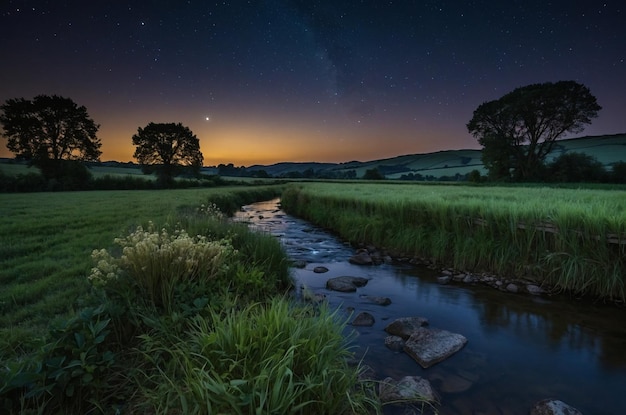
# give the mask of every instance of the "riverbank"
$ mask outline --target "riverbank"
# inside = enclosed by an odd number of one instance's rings
[[[451,269],[453,273],[471,274],[472,278],[489,283],[504,282],[508,280],[525,281],[551,292],[569,292],[576,296],[586,296],[622,304],[626,298],[625,282],[626,268],[626,202],[619,192],[560,189],[512,188],[453,186],[428,186],[389,184],[307,183],[289,186],[281,197],[283,209],[332,231],[353,244],[365,242],[379,247],[397,257],[425,258],[429,264]]]
[[[595,303],[601,303],[622,308],[626,308],[626,303],[620,299],[600,298],[596,296],[587,295],[566,290],[529,277],[519,278],[484,272],[476,273],[466,270],[459,270],[437,261],[433,261],[422,257],[410,257],[401,253],[390,251],[361,242],[354,245],[354,254],[350,259],[351,263],[359,265],[379,265],[384,263],[391,264],[407,264],[412,266],[425,267],[437,273],[437,283],[444,285],[479,285],[491,288],[505,294],[523,294],[537,297],[558,298],[568,301],[583,301],[590,304]]]
[[[439,282],[442,272],[428,267],[407,256],[394,258],[388,253],[369,247],[371,256],[379,265],[358,265],[349,260],[356,256],[363,259],[359,250],[332,232],[323,230],[309,222],[287,214],[273,201],[246,206],[237,216],[253,227],[278,238],[295,265],[296,297],[327,304],[350,322],[345,334],[356,332],[350,344],[358,360],[370,367],[369,376],[381,381],[390,377],[395,380],[418,376],[429,381],[439,397],[438,414],[457,415],[473,412],[527,415],[536,402],[556,396],[586,414],[603,413],[623,413],[625,409],[620,390],[626,379],[624,353],[624,309],[586,301],[574,301],[557,294],[533,295],[497,291],[480,283]],[[403,317],[426,318],[430,327],[463,335],[469,342],[449,359],[424,369],[408,353],[388,347],[386,326]],[[349,279],[361,284],[345,293],[329,282]],[[384,414],[405,414],[386,406]]]
[[[279,241],[269,235],[250,231],[246,225],[233,223],[222,213],[240,209],[243,204],[278,196],[281,187],[265,187],[146,191],[115,191],[0,195],[0,282],[3,286],[0,304],[0,412],[10,414],[35,413],[142,413],[161,414],[184,413],[318,413],[375,412],[379,406],[371,387],[358,379],[359,368],[350,365],[341,326],[332,310],[301,304],[294,305],[288,295],[293,286],[289,262]]]

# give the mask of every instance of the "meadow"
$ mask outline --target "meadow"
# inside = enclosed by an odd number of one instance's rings
[[[288,295],[292,285],[288,260],[277,239],[227,220],[227,215],[253,201],[270,199],[281,194],[283,186],[241,186],[209,189],[142,191],[100,191],[16,194],[0,194],[0,412],[10,414],[77,413],[191,413],[198,414],[311,413],[376,412],[380,406],[373,396],[371,385],[358,381],[360,367],[348,364],[350,340],[343,335],[345,323],[330,309],[302,304],[296,306]]]
[[[553,289],[623,302],[626,298],[626,194],[623,190],[573,189],[516,186],[498,187],[428,185],[380,183],[307,183],[293,184],[282,195],[282,206],[289,212],[333,230],[352,243],[370,243],[399,254],[424,258],[443,265],[470,272],[484,272],[498,275],[530,279]]]
[[[143,178],[153,180],[153,176],[144,174],[139,166],[127,167],[123,167],[100,165],[88,166],[89,170],[94,177],[102,177],[106,175],[122,177],[127,176],[139,176]],[[0,168],[5,174],[13,176],[20,174],[39,173],[40,171],[35,167],[30,166],[24,162],[17,162],[11,159],[0,160]]]
[[[559,290],[624,302],[624,278],[626,267],[626,193],[622,190],[527,187],[518,186],[498,187],[356,181],[352,182],[312,182],[265,186],[241,186],[197,189],[0,194],[0,410],[9,413],[252,413],[369,413],[381,410],[371,382],[358,381],[361,367],[348,365],[350,339],[343,335],[346,323],[325,307],[294,306],[287,296],[291,286],[288,260],[276,238],[249,231],[245,224],[234,224],[224,219],[245,204],[281,196],[284,209],[333,230],[352,243],[372,243],[393,253],[427,258],[442,265],[473,272],[487,272],[529,278]]]
[[[13,342],[13,338],[24,339],[21,333],[39,329],[47,324],[52,316],[74,312],[77,306],[75,301],[87,288],[86,276],[92,267],[91,253],[94,249],[111,246],[113,239],[140,225],[146,225],[148,220],[163,224],[177,220],[176,212],[184,207],[206,203],[210,200],[221,203],[223,208],[231,211],[244,203],[280,194],[280,188],[221,188],[219,189],[152,191],[117,191],[11,194],[0,194],[0,283],[3,289],[0,293],[0,338],[5,342]],[[235,200],[230,201],[230,194],[239,195]]]

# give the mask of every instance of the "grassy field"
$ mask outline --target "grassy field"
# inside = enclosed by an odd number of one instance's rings
[[[283,195],[282,204],[285,209],[335,231],[352,242],[368,242],[400,253],[428,258],[461,270],[480,271],[531,278],[561,289],[624,301],[626,294],[626,192],[619,190],[561,189],[542,187],[485,187],[374,183],[308,183],[291,186]]]
[[[126,175],[136,176],[153,180],[157,177],[153,175],[147,175],[143,173],[139,167],[133,168],[118,167],[108,166],[91,166],[89,169],[95,179],[106,175],[115,176],[128,176]]]
[[[111,246],[113,239],[128,232],[138,225],[146,225],[149,220],[161,225],[177,220],[176,211],[186,206],[194,206],[211,201],[222,202],[227,194],[238,193],[241,197],[226,207],[231,210],[245,203],[278,195],[282,190],[278,187],[232,188],[155,191],[113,191],[13,194],[0,194],[0,312],[0,345],[26,345],[33,334],[45,327],[54,316],[71,314],[81,305],[76,302],[88,287],[86,277],[93,265],[91,255],[92,250]]]
[[[92,166],[88,168],[95,179],[106,175],[115,176],[113,177],[136,176],[153,180],[155,176],[149,175],[145,175],[138,166],[135,168],[131,168],[108,166]],[[4,172],[5,174],[14,176],[19,174],[40,173],[40,170],[34,167],[30,167],[24,163],[17,163],[12,160],[7,160],[4,162],[0,162],[0,171]]]
[[[40,170],[22,163],[4,162],[0,162],[0,171],[7,175],[13,176],[20,174],[25,174],[32,173],[39,174]]]
[[[223,215],[254,201],[277,197],[283,189],[280,185],[232,188],[148,191],[102,191],[59,193],[0,194],[0,412],[10,414],[150,413],[155,414],[190,413],[198,414],[317,413],[379,413],[380,404],[373,394],[373,385],[359,380],[360,367],[349,364],[348,340],[344,335],[345,323],[329,308],[293,303],[286,293],[293,287],[288,260],[278,240],[271,235],[253,232],[244,224],[227,221]]]

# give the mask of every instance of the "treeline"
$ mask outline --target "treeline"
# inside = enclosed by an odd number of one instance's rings
[[[219,176],[201,174],[194,177],[183,175],[176,179],[165,183],[150,177],[143,177],[135,175],[104,175],[100,177],[94,177],[87,166],[83,163],[78,161],[67,161],[56,162],[56,170],[54,175],[46,174],[45,168],[38,168],[33,172],[10,175],[0,170],[0,192],[11,193],[57,191],[115,190],[149,190],[165,188],[184,188],[221,186],[228,183]]]
[[[302,170],[294,170],[278,174],[271,174],[265,169],[260,169],[256,168],[250,169],[244,166],[235,166],[231,163],[227,164],[220,164],[216,167],[218,175],[232,177],[245,177],[268,178],[305,179],[357,179],[357,174],[355,170],[343,171],[335,171],[327,169],[317,169],[309,168]]]
[[[525,180],[525,182],[564,183],[605,183],[626,184],[626,162],[622,161],[612,163],[609,169],[594,157],[584,153],[574,152],[568,152],[548,163],[540,165],[532,177]],[[490,175],[484,176],[477,169],[465,174],[457,174],[450,176],[443,176],[437,177],[430,175],[422,175],[418,173],[409,173],[401,176],[399,180],[432,181],[467,181],[475,183],[482,182],[489,182],[516,181],[511,178],[505,180],[500,177],[494,177]]]

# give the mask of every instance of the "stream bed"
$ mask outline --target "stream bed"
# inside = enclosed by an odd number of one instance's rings
[[[246,221],[251,227],[278,237],[292,260],[306,264],[304,268],[292,268],[298,294],[304,286],[314,293],[324,295],[329,305],[344,312],[346,317],[363,312],[371,313],[376,320],[372,327],[347,326],[356,332],[354,350],[363,363],[372,368],[376,379],[418,376],[428,379],[440,398],[439,413],[443,415],[487,414],[527,415],[536,401],[548,398],[559,399],[576,408],[586,415],[626,414],[626,309],[614,305],[598,304],[566,298],[505,293],[486,286],[459,283],[439,284],[436,279],[441,274],[426,267],[397,263],[368,266],[351,265],[348,260],[356,252],[353,248],[330,233],[280,210],[280,200],[275,200],[247,205],[236,216],[236,220]],[[407,354],[386,348],[384,341],[388,334],[383,329],[396,318],[414,316],[427,317],[430,328],[438,328],[464,335],[469,340],[461,350],[444,361],[425,370]],[[326,280],[340,276],[366,277],[369,283],[352,294],[326,290]],[[383,296],[391,299],[391,304],[384,306],[371,303],[363,296]],[[317,273],[312,269],[324,266],[329,272]],[[403,413],[388,407],[384,413]]]

